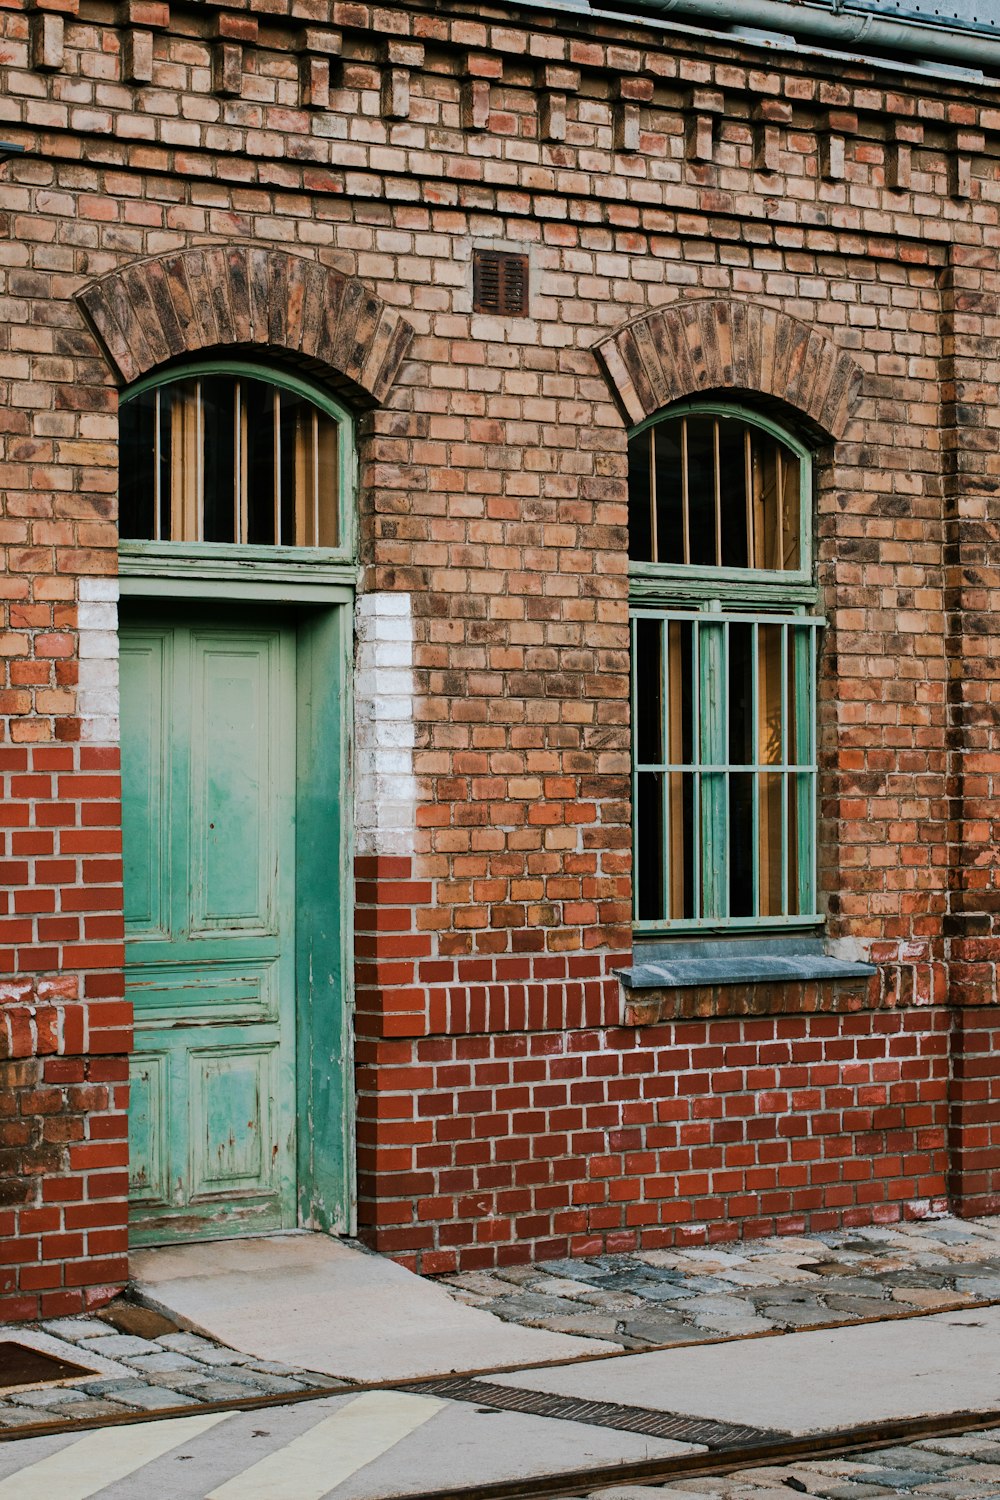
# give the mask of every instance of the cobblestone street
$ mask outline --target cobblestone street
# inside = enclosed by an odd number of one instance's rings
[[[943,1219],[801,1237],[781,1237],[673,1251],[651,1251],[460,1274],[446,1279],[456,1296],[504,1319],[551,1330],[616,1341],[629,1348],[690,1342],[933,1311],[1000,1298],[1000,1228],[994,1220],[970,1221]]]
[[[1000,1430],[994,1429],[869,1451],[856,1455],[739,1471],[725,1476],[683,1479],[664,1486],[613,1486],[590,1492],[585,1500],[653,1500],[664,1495],[704,1500],[763,1500],[764,1496],[814,1495],[825,1500],[875,1500],[879,1496],[922,1495],[944,1497],[948,1500],[984,1500],[1000,1494]]]

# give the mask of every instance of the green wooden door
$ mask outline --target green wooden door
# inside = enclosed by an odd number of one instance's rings
[[[295,631],[258,614],[256,622],[224,616],[179,620],[150,616],[124,623],[121,634],[123,801],[127,992],[135,1005],[136,1047],[132,1070],[130,1124],[132,1239],[137,1243],[255,1232],[295,1225],[295,721]]]

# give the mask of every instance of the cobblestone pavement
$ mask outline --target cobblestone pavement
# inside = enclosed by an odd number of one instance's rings
[[[662,1486],[611,1486],[591,1492],[585,1500],[651,1500],[668,1495],[683,1500],[777,1500],[777,1496],[810,1495],[829,1500],[874,1500],[878,1497],[900,1495],[933,1496],[948,1500],[983,1500],[1000,1495],[1000,1430],[993,1429],[863,1452],[855,1455],[738,1471],[725,1476],[681,1479]]]
[[[951,1218],[798,1237],[777,1237],[722,1246],[639,1252],[459,1274],[444,1279],[456,1297],[509,1321],[567,1333],[616,1341],[631,1349],[894,1316],[1000,1299],[1000,1220],[962,1221]]]
[[[204,1338],[180,1330],[160,1315],[121,1300],[96,1315],[46,1321],[36,1325],[6,1325],[0,1337],[16,1340],[36,1330],[60,1342],[59,1356],[86,1365],[92,1355],[118,1366],[120,1373],[76,1380],[73,1385],[51,1385],[4,1394],[0,1399],[0,1431],[44,1423],[81,1421],[182,1407],[198,1408],[206,1403],[298,1391],[319,1387],[344,1388],[347,1382],[244,1355]]]

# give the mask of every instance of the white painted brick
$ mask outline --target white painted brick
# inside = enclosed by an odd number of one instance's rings
[[[117,603],[119,596],[119,583],[117,578],[89,577],[84,577],[79,580],[79,601],[84,602],[104,602]]]
[[[91,658],[114,659],[118,654],[118,636],[115,630],[81,629],[79,653],[81,658]]]
[[[413,628],[410,596],[396,593],[376,593],[359,597],[356,616],[355,728],[356,768],[355,820],[357,849],[361,853],[409,853],[413,846],[417,789],[413,772],[414,724]]]

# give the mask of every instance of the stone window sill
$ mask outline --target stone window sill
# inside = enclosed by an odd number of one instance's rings
[[[723,1016],[862,1009],[869,982],[879,971],[871,964],[837,959],[825,954],[820,937],[640,941],[635,944],[633,966],[617,971],[625,990],[625,1022],[634,1026],[687,1016]]]

